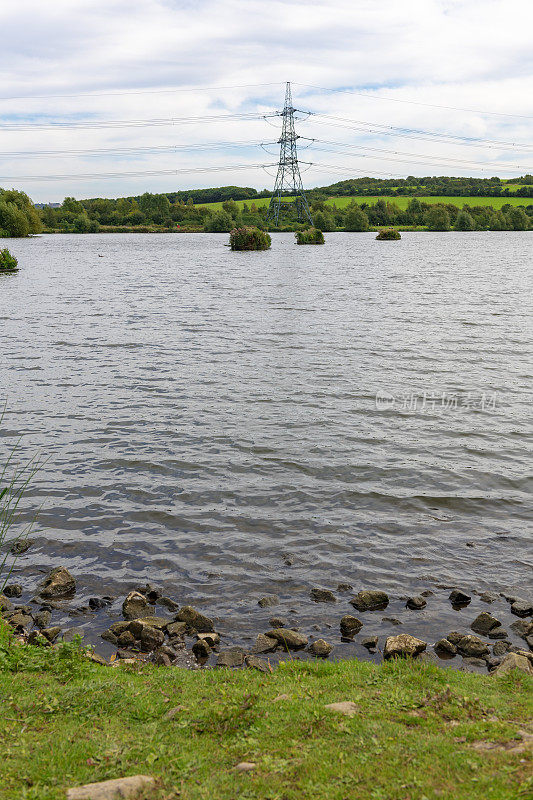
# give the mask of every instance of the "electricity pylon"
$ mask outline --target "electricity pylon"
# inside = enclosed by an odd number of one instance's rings
[[[293,196],[297,212],[297,220],[302,221],[308,221],[312,226],[312,218],[308,202],[304,190],[299,168],[296,142],[299,137],[295,132],[294,119],[295,108],[293,108],[290,82],[286,82],[285,107],[280,114],[283,118],[282,134],[278,142],[280,146],[280,155],[277,175],[273,195],[268,206],[267,220],[278,226],[280,215],[282,196]]]

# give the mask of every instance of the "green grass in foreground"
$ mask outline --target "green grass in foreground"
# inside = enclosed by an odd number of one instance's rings
[[[289,661],[268,675],[251,670],[201,670],[192,672],[150,665],[109,668],[83,660],[73,644],[50,650],[8,645],[0,642],[1,766],[0,799],[53,800],[65,797],[65,787],[141,773],[157,777],[157,789],[142,795],[146,800],[255,798],[262,800],[342,799],[399,800],[515,800],[532,796],[531,761],[519,731],[531,730],[533,679],[520,673],[500,677],[466,674],[416,662],[399,661],[377,666],[364,662],[316,663]],[[352,719],[326,710],[325,704],[345,700],[356,702],[359,711]],[[254,772],[240,773],[234,767],[244,760],[257,764]]]
[[[517,206],[527,206],[533,204],[533,198],[499,197],[448,197],[444,196],[422,197],[416,198],[429,204],[436,203],[452,204],[460,207],[464,205],[473,206],[491,206],[497,210],[506,204]],[[354,201],[360,204],[365,203],[373,205],[380,199],[393,202],[402,210],[406,209],[409,203],[413,198],[409,196],[386,196],[382,197],[374,196],[354,196],[352,197],[331,197],[325,202],[330,205],[334,202],[338,208],[344,208]],[[261,198],[254,200],[241,200],[235,201],[240,208],[246,203],[250,209],[253,202],[258,208],[269,204],[271,198]],[[222,202],[197,204],[215,210],[222,208]],[[291,202],[294,198],[284,198]]]

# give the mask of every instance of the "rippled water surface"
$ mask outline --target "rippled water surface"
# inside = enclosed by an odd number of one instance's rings
[[[31,593],[40,572],[63,563],[78,577],[77,605],[97,594],[121,595],[146,580],[162,586],[166,594],[215,616],[219,626],[238,638],[265,629],[269,615],[289,615],[302,626],[335,624],[352,609],[341,592],[336,606],[313,604],[308,597],[310,587],[384,588],[394,598],[388,611],[418,633],[445,633],[454,619],[444,586],[505,591],[527,596],[531,588],[531,353],[530,296],[533,233],[404,233],[401,242],[377,242],[372,234],[328,234],[325,247],[297,247],[291,234],[274,235],[271,252],[231,253],[225,235],[64,235],[6,242],[23,267],[17,275],[0,277],[1,393],[9,400],[0,445],[4,451],[21,435],[20,455],[46,454],[48,460],[35,479],[23,509],[27,519],[40,506],[33,547],[18,563],[17,577]],[[427,588],[436,592],[424,612],[405,611],[405,596]],[[261,610],[256,600],[268,592],[281,596],[278,608]],[[377,632],[383,614],[373,617]]]

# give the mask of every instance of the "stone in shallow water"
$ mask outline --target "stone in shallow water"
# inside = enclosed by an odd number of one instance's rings
[[[424,651],[427,647],[427,643],[415,637],[408,634],[401,634],[397,636],[387,638],[385,643],[384,654],[384,659],[389,659],[395,657],[415,657]]]
[[[61,627],[57,626],[52,627],[44,628],[41,632],[46,639],[52,643],[57,639],[61,632]]]
[[[533,623],[523,619],[520,620],[518,620],[510,625],[511,630],[515,633],[521,638],[525,638],[533,633]]]
[[[118,636],[117,645],[122,648],[129,648],[135,646],[135,638],[131,631],[125,630]]]
[[[449,598],[450,601],[453,606],[463,606],[469,604],[471,601],[471,596],[460,590],[456,589],[450,593]]]
[[[4,587],[4,593],[5,597],[12,598],[19,598],[22,594],[22,586],[19,584],[9,584]]]
[[[377,649],[378,641],[378,636],[369,636],[362,639],[360,643],[361,645],[370,651],[374,651]]]
[[[487,612],[481,612],[471,624],[472,630],[482,635],[486,635],[494,628],[501,627],[501,622],[489,613]]]
[[[74,578],[65,567],[57,567],[51,571],[44,581],[40,593],[43,598],[58,598],[70,596],[74,594],[76,590],[76,584]]]
[[[467,657],[463,657],[463,666],[467,668],[472,667],[483,669],[487,669],[487,661],[482,658],[470,656],[465,656]]]
[[[213,632],[211,633],[196,633],[197,640],[201,640],[206,642],[210,647],[216,647],[220,642],[220,634]]]
[[[385,592],[377,590],[363,590],[358,593],[350,602],[357,610],[362,611],[381,610],[387,607],[389,600],[388,596]]]
[[[144,626],[140,636],[141,646],[141,650],[144,652],[149,652],[155,650],[163,644],[164,640],[164,633],[160,630],[146,626]]]
[[[311,644],[309,648],[309,652],[318,657],[324,658],[328,657],[332,650],[333,650],[333,646],[324,640],[322,639],[318,639]]]
[[[197,659],[201,661],[206,660],[209,656],[211,652],[211,648],[207,641],[199,639],[195,642],[192,647],[192,651]]]
[[[278,595],[266,595],[259,599],[258,604],[261,608],[265,608],[274,606],[278,605],[280,601]]]
[[[159,605],[166,607],[170,612],[175,612],[179,610],[179,604],[170,598],[166,597],[159,597],[156,602]]]
[[[91,610],[95,611],[106,607],[111,604],[111,598],[101,598],[91,597],[88,601],[88,605]]]
[[[51,611],[44,610],[39,612],[34,616],[34,620],[37,627],[41,629],[48,627],[51,620]]]
[[[120,622],[113,623],[108,630],[116,636],[118,636],[122,633],[130,628],[131,622],[127,621],[118,621]]]
[[[130,622],[130,630],[133,630],[133,626],[137,624],[144,625],[161,630],[166,629],[169,624],[173,624],[171,619],[157,616],[147,616],[139,620]]]
[[[494,644],[493,649],[493,655],[497,657],[503,656],[509,650],[511,642],[507,641],[499,641]]]
[[[267,636],[263,634],[259,634],[256,639],[253,649],[253,654],[258,654],[270,652],[274,651],[277,647],[278,643],[277,639]]]
[[[312,588],[310,591],[310,595],[311,599],[315,602],[330,603],[337,603],[336,598],[330,590],[319,588]]]
[[[139,619],[150,615],[151,611],[148,607],[148,603],[145,596],[136,591],[133,591],[128,594],[123,603],[122,608],[122,612],[125,619],[130,620]]]
[[[186,633],[187,627],[187,623],[183,622],[174,622],[167,624],[166,630],[170,638],[174,637],[181,636]]]
[[[272,628],[280,628],[287,627],[288,625],[287,621],[282,618],[272,617],[269,619],[269,623]]]
[[[459,642],[466,634],[455,631],[451,631],[446,637],[452,644],[457,645]]]
[[[20,539],[15,542],[11,548],[10,551],[11,554],[17,556],[21,555],[28,551],[33,545],[35,542],[35,540],[29,539]]]
[[[466,657],[471,657],[478,658],[488,654],[489,650],[486,644],[482,640],[475,636],[471,635],[465,635],[457,642],[457,648],[460,654]]]
[[[176,617],[176,621],[186,622],[189,627],[198,632],[215,632],[214,622],[197,610],[189,606],[185,606],[181,608]]]
[[[491,629],[488,634],[488,639],[507,639],[508,635],[507,631],[506,631],[501,625]]]
[[[409,597],[406,603],[406,607],[412,610],[420,610],[426,607],[427,601],[421,595],[417,596]]]
[[[499,598],[499,594],[495,592],[485,591],[480,596],[480,600],[487,603],[492,603],[498,600]]]
[[[273,639],[276,639],[279,644],[288,650],[298,650],[308,645],[308,638],[302,633],[285,628],[278,628],[267,632],[266,636]]]
[[[160,589],[149,583],[144,586],[140,586],[136,588],[137,592],[145,596],[148,601],[153,604],[164,594]]]
[[[446,658],[446,657],[451,658],[455,656],[457,652],[457,648],[452,642],[445,638],[444,638],[434,643],[434,649],[438,656]]]
[[[526,601],[519,601],[512,602],[511,609],[511,613],[515,614],[516,616],[523,617],[529,616],[533,614],[533,603]]]
[[[351,615],[344,615],[340,621],[340,629],[341,635],[345,638],[352,638],[360,631],[363,626],[363,624],[360,620],[355,617]]]

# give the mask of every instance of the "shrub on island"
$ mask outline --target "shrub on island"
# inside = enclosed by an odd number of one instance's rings
[[[18,260],[9,252],[8,248],[0,250],[0,272],[12,272],[17,270]]]
[[[233,229],[230,233],[230,248],[234,251],[251,251],[266,250],[270,248],[271,244],[271,238],[269,234],[255,227],[242,227]]]
[[[317,228],[312,227],[305,230],[299,231],[295,233],[296,240],[298,245],[315,244],[315,245],[324,244],[325,240],[322,231]]]
[[[376,237],[377,240],[397,240],[401,239],[401,235],[399,231],[395,229],[391,228],[384,230],[380,231]]]

